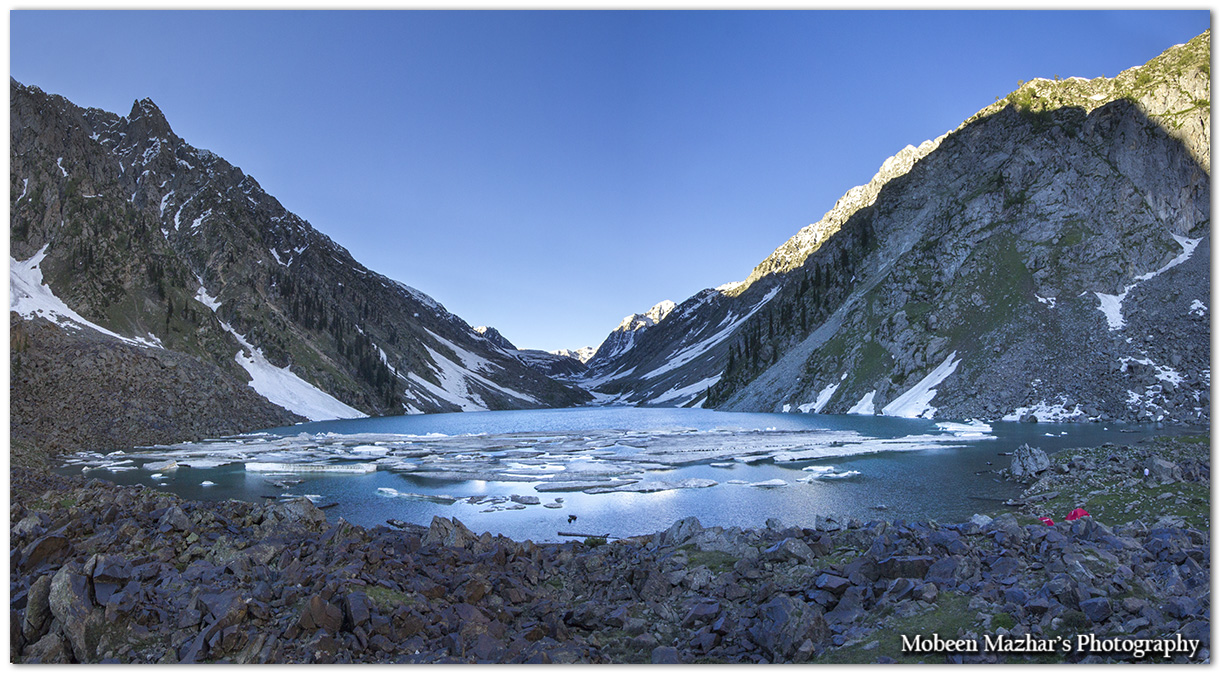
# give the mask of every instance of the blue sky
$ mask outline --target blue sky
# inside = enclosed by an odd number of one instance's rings
[[[77,103],[126,114],[136,98],[152,97],[179,136],[240,166],[286,206],[345,247],[364,265],[427,292],[470,323],[493,325],[520,347],[552,349],[597,345],[621,318],[668,298],[680,302],[701,289],[739,280],[798,229],[819,219],[848,188],[868,181],[883,161],[903,147],[936,137],[1032,77],[1112,76],[1208,29],[1209,12],[845,12],[12,12],[10,16],[10,75]]]

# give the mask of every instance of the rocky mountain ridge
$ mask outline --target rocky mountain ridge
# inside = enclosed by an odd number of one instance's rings
[[[601,378],[585,382],[600,395],[634,403],[698,405],[745,411],[803,411],[949,417],[1208,422],[1210,375],[1208,309],[1210,282],[1210,32],[1112,79],[1034,80],[986,108],[943,137],[899,152],[869,184],[850,190],[822,220],[801,231],[755,268],[746,281],[700,292],[641,335],[628,355],[600,365]]]
[[[175,135],[152,100],[136,101],[127,116],[75,106],[65,99],[12,81],[10,87],[11,174],[10,285],[14,289],[12,309],[21,321],[54,323],[70,333],[101,332],[117,344],[137,340],[141,348],[164,349],[196,359],[298,416],[280,414],[281,420],[424,412],[566,406],[589,400],[587,393],[554,380],[497,349],[427,294],[364,268],[343,249],[264,192],[255,179],[211,152],[193,147]],[[10,388],[13,401],[37,403],[34,391],[15,378]],[[53,354],[36,341],[25,346],[70,366],[72,354]],[[14,418],[14,431],[31,420]],[[171,397],[159,402],[177,410]]]

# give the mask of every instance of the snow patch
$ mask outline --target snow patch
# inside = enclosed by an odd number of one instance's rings
[[[1124,291],[1118,295],[1112,295],[1094,292],[1100,301],[1099,309],[1105,315],[1110,330],[1117,330],[1125,327],[1125,321],[1121,309],[1122,303],[1129,292],[1141,282],[1152,279],[1185,262],[1191,257],[1203,238],[1193,239],[1173,234],[1173,239],[1183,248],[1183,252],[1160,269],[1135,277],[1135,282],[1125,287]]]
[[[62,157],[57,158],[57,167],[61,170],[63,177],[68,178],[68,173],[62,165]]]
[[[1036,299],[1041,303],[1047,304],[1049,308],[1053,309],[1055,306],[1056,298],[1052,297],[1042,297],[1035,294]]]
[[[841,380],[822,389],[814,402],[805,404],[797,408],[803,413],[820,413],[823,408],[827,405],[830,399],[840,386],[842,379]]]
[[[675,387],[647,402],[658,404],[665,402],[674,401],[678,404],[682,402],[688,402],[695,397],[702,393],[708,388],[716,384],[721,378],[722,374],[717,374],[681,388]]]
[[[1134,285],[1128,287],[1126,291],[1119,295],[1114,295],[1097,292],[1094,293],[1098,298],[1100,302],[1098,309],[1104,313],[1110,330],[1119,330],[1125,326],[1125,320],[1122,314],[1121,307],[1122,303],[1129,291]]]
[[[222,321],[221,326],[238,340],[244,350],[239,350],[234,360],[245,369],[251,377],[249,384],[257,393],[273,403],[313,421],[333,419],[364,418],[368,415],[345,404],[291,372],[289,367],[276,367],[267,360],[260,349],[256,348],[228,324]],[[201,286],[200,295],[207,297]]]
[[[956,359],[956,351],[954,351],[936,368],[909,390],[884,407],[882,411],[883,415],[908,418],[933,418],[936,408],[929,406],[930,401],[935,397],[937,392],[936,387],[955,371],[960,360]]]
[[[1064,407],[1061,399],[1060,403],[1050,403],[1043,401],[1031,406],[1017,408],[1014,412],[1004,416],[1001,420],[1008,421],[1019,421],[1028,414],[1032,414],[1036,417],[1038,422],[1063,422],[1084,415],[1083,411],[1078,403],[1070,410]]]
[[[87,320],[69,307],[53,293],[52,289],[43,282],[43,276],[40,265],[46,255],[49,244],[42,247],[35,255],[24,261],[18,261],[10,256],[10,309],[27,319],[39,316],[59,325],[77,328],[88,328],[131,344],[147,347],[160,347],[160,343],[137,337],[125,337]]]
[[[1189,314],[1201,317],[1207,312],[1208,308],[1202,301],[1197,299],[1192,301]]]
[[[205,218],[209,217],[212,213],[212,209],[209,209],[202,214],[194,220],[191,226],[191,229],[194,230],[203,222]]]
[[[877,390],[873,390],[863,396],[861,400],[848,411],[847,414],[874,415],[875,411],[873,400]]]
[[[199,284],[199,288],[194,298],[196,300],[205,305],[215,313],[222,303],[216,298],[210,295],[204,286],[201,278],[197,277]]]

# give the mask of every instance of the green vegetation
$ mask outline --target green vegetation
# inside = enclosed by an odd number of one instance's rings
[[[1073,468],[1068,474],[1060,474],[1055,467],[1078,457],[1104,469],[1110,454],[1137,451],[1130,448],[1111,447],[1075,449],[1052,457],[1053,465],[1048,478],[1047,492],[1059,492],[1054,498],[1025,506],[1019,518],[1022,524],[1036,523],[1038,515],[1048,514],[1057,521],[1077,506],[1085,508],[1094,519],[1110,527],[1140,521],[1149,525],[1166,516],[1181,518],[1190,527],[1206,531],[1210,526],[1210,488],[1208,483],[1176,481],[1168,484],[1151,484],[1142,480],[1138,474],[1103,477],[1104,473]],[[1205,436],[1159,438],[1154,445],[1157,455],[1174,462],[1193,457],[1207,461],[1211,438]]]
[[[898,619],[890,618],[885,619],[881,628],[867,636],[860,642],[829,651],[811,662],[831,664],[872,663],[882,654],[895,658],[900,663],[943,662],[944,655],[921,653],[903,654],[901,636],[905,634],[909,638],[917,634],[927,636],[935,633],[946,639],[954,639],[968,631],[978,629],[974,614],[969,608],[969,598],[957,593],[944,592],[940,595],[930,611],[917,615]],[[874,641],[879,642],[877,646],[867,651],[863,647]]]
[[[693,544],[681,546],[680,550],[687,551],[688,561],[688,566],[694,567],[705,566],[715,574],[719,574],[731,570],[738,559],[731,555],[720,551],[710,550],[706,551],[700,550]]]
[[[420,601],[414,596],[378,585],[366,586],[365,593],[370,601],[382,611],[387,613],[391,612],[399,605],[413,606]]]
[[[1006,630],[1010,630],[1017,625],[1016,619],[1010,614],[1006,612],[1000,612],[992,617],[991,624],[992,631],[1001,628]]]

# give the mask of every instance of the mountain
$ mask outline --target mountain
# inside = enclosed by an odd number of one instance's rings
[[[745,411],[805,411],[930,417],[1208,422],[1210,375],[1210,38],[1210,31],[1112,79],[1032,80],[940,138],[903,150],[886,162],[870,183],[850,190],[819,222],[802,229],[741,281],[698,293],[643,330],[632,333],[628,349],[595,357],[586,384],[600,397],[652,405],[693,405]]]
[[[575,359],[582,363],[586,363],[597,353],[597,347],[587,346],[575,350],[561,349],[548,352],[557,355]]]
[[[64,98],[10,81],[10,204],[11,326],[25,341],[11,351],[14,367],[11,387],[13,435],[29,435],[47,424],[38,411],[51,402],[67,416],[83,417],[98,401],[112,400],[127,407],[161,410],[165,432],[128,430],[108,440],[117,445],[164,441],[189,426],[194,434],[313,419],[424,412],[569,406],[591,399],[583,390],[553,380],[508,355],[424,293],[363,267],[344,249],[265,193],[255,179],[211,152],[191,146],[173,133],[166,119],[151,99],[136,101],[126,116],[76,106]],[[123,380],[90,379],[78,389],[67,384],[82,339],[95,351],[131,363]],[[159,363],[174,363],[174,372],[192,371],[191,382],[213,381],[213,407],[188,409],[178,390],[156,381]],[[101,432],[99,421],[84,423],[78,435],[56,441],[66,447]],[[229,408],[243,408],[252,417],[235,424]],[[54,383],[38,379],[61,370]],[[29,371],[34,361],[45,371]]]
[[[506,354],[516,359],[522,364],[548,377],[553,377],[559,379],[567,379],[584,372],[586,368],[583,362],[569,356],[533,349],[519,349],[506,339],[495,328],[484,326],[475,327],[475,332]]]
[[[510,342],[500,333],[494,328],[486,326],[479,326],[474,328],[474,331],[493,345],[505,350],[516,351],[517,347]]]

